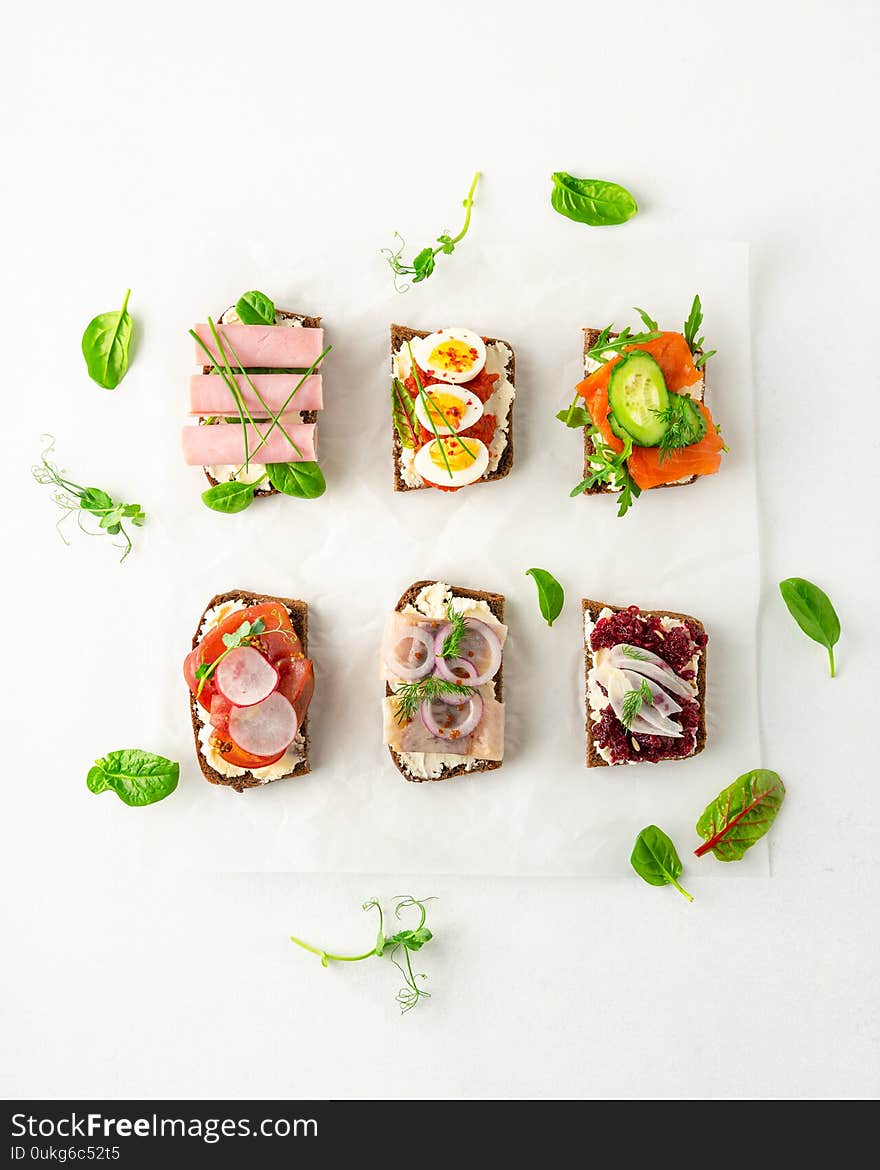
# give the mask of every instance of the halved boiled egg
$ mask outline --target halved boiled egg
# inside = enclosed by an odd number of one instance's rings
[[[479,440],[470,437],[462,438],[450,435],[426,444],[416,452],[413,464],[415,471],[426,481],[437,486],[451,488],[465,486],[481,478],[488,468],[489,455],[487,447]]]
[[[439,434],[450,434],[467,429],[474,425],[483,414],[483,404],[477,396],[466,389],[453,385],[436,383],[424,387],[424,396],[420,395],[415,399],[415,412],[419,421],[425,429],[432,432],[436,429]]]
[[[416,354],[419,366],[429,375],[451,383],[464,383],[475,377],[484,367],[486,360],[486,348],[482,338],[467,329],[459,328],[445,328],[431,334],[419,342]]]

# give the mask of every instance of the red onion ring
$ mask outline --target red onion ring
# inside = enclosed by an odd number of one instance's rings
[[[386,665],[396,676],[405,681],[415,681],[431,673],[434,668],[434,638],[431,632],[414,624],[396,644],[385,659]],[[414,656],[417,642],[424,648],[425,657],[423,662],[417,663]],[[410,642],[410,649],[405,659],[397,655],[398,648],[405,642]]]
[[[443,702],[438,703],[442,722],[435,717],[434,703],[426,701],[421,704],[420,711],[422,722],[431,735],[437,738],[448,740],[457,740],[470,734],[480,722],[483,712],[483,699],[478,693],[468,696],[468,706],[452,706]],[[464,716],[457,723],[453,721],[459,716]]]
[[[467,660],[462,658],[455,658],[448,661],[448,665],[453,676],[454,681],[462,685],[473,686],[473,680],[477,678],[477,671],[475,666]],[[464,694],[444,694],[439,697],[442,702],[452,706],[463,706],[471,696]],[[439,677],[444,677],[435,665],[434,674]]]
[[[488,668],[481,674],[469,681],[468,685],[479,686],[491,680],[496,674],[502,663],[502,650],[501,643],[494,631],[485,623],[477,619],[467,618],[465,624],[467,632],[481,635],[488,646],[490,658]],[[436,635],[434,642],[434,652],[436,659],[436,668],[439,675],[447,681],[454,682],[460,681],[452,672],[449,665],[450,660],[444,659],[441,654],[444,642],[451,629],[451,625],[446,622]]]

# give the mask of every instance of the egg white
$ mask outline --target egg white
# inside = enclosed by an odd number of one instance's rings
[[[422,369],[431,376],[453,384],[468,382],[482,371],[486,362],[486,347],[481,337],[469,330],[458,327],[443,328],[421,340],[416,351],[418,363]],[[467,368],[461,371],[451,371],[444,367],[431,363],[431,352],[438,346],[449,340],[458,341],[475,350],[476,358]]]
[[[425,402],[420,394],[415,400],[415,413],[422,426],[429,431],[436,429],[439,434],[450,434],[470,428],[482,417],[484,410],[483,405],[479,398],[471,392],[454,385],[446,383],[439,385],[435,383],[425,387],[425,395],[430,398],[433,391],[455,398],[462,403],[462,417],[459,424],[455,426],[450,416],[450,425],[446,425],[435,410],[431,412],[430,417]]]
[[[475,451],[476,457],[468,467],[460,469],[453,469],[451,478],[441,458],[439,467],[431,458],[431,449],[436,446],[438,440],[432,440],[417,451],[413,463],[414,470],[426,481],[441,487],[462,487],[479,480],[487,471],[489,459],[488,448],[479,440],[467,436],[463,441],[471,451]]]

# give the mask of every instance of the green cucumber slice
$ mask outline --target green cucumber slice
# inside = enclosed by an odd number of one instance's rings
[[[637,446],[651,447],[659,445],[668,426],[665,417],[668,408],[669,396],[661,368],[650,355],[642,351],[634,351],[625,355],[611,372],[608,389],[611,411],[618,424],[630,435]]]
[[[704,414],[689,396],[681,394],[670,394],[670,403],[677,399],[677,406],[687,420],[687,437],[684,445],[688,446],[700,442],[706,435],[706,422]]]

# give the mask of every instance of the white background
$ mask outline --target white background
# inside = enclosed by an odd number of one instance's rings
[[[506,6],[449,4],[422,17],[401,5],[315,13],[217,4],[130,9],[43,5],[39,23],[13,16],[1,52],[5,181],[3,315],[10,395],[29,409],[5,429],[15,440],[3,465],[10,586],[3,738],[11,795],[4,813],[3,1031],[8,1043],[0,1086],[8,1095],[351,1096],[869,1096],[877,1094],[876,773],[871,737],[873,598],[878,562],[872,354],[878,316],[873,42],[880,29],[873,6],[850,2],[834,17],[815,4],[741,5],[728,16],[697,4],[629,5],[626,14],[551,2],[520,22]],[[770,843],[771,877],[745,881],[688,866],[695,905],[628,875],[602,880],[430,878],[436,939],[424,956],[435,998],[401,1021],[394,1012],[395,970],[374,963],[326,972],[284,941],[290,931],[344,948],[371,931],[357,907],[364,897],[409,889],[406,876],[178,873],[155,848],[138,868],[102,798],[106,841],[55,832],[82,770],[83,727],[100,725],[113,743],[153,736],[165,696],[144,696],[139,677],[157,677],[229,555],[227,525],[195,526],[191,491],[158,408],[180,389],[180,277],[200,308],[277,268],[284,299],[333,318],[329,291],[350,271],[348,311],[334,320],[336,373],[351,378],[324,457],[329,475],[345,476],[345,443],[358,443],[361,379],[382,361],[375,320],[429,313],[466,264],[479,291],[462,315],[489,314],[493,268],[514,271],[517,256],[568,249],[586,284],[571,321],[585,323],[590,235],[547,210],[548,173],[556,168],[617,178],[640,196],[641,216],[595,245],[631,257],[662,239],[702,253],[707,241],[749,241],[763,562],[758,654],[764,761],[784,775],[790,796]],[[168,577],[150,593],[134,560],[119,571],[102,545],[50,546],[51,523],[27,479],[35,434],[52,429],[70,468],[100,458],[108,482],[180,481],[179,507],[144,530],[141,557],[165,558]],[[396,225],[416,242],[453,222],[450,198],[477,164],[487,173],[472,236],[425,287],[393,301],[374,255]],[[117,394],[104,396],[85,379],[76,353],[83,322],[129,284],[142,333],[135,367]],[[820,649],[802,638],[779,603],[774,583],[792,573],[821,581],[843,616],[839,679],[829,682]],[[276,531],[290,574],[308,571],[307,533]],[[177,579],[174,541],[205,548],[192,580]],[[560,456],[527,444],[519,481]],[[527,351],[541,350],[544,305],[537,303]],[[385,507],[385,449],[373,480],[376,510]],[[211,829],[192,807],[184,825],[194,841]],[[97,661],[114,663],[113,680],[95,674]],[[467,563],[484,568],[480,547],[469,547]]]

